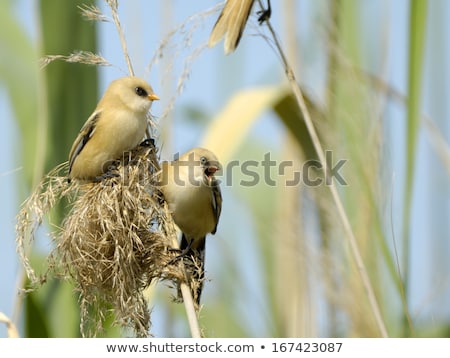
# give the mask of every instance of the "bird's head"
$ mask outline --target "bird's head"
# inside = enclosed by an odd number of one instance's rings
[[[138,77],[129,76],[131,77],[126,77],[120,78],[112,82],[105,93],[105,96],[111,96],[111,101],[119,101],[134,112],[146,114],[150,110],[152,102],[160,99],[154,92],[152,87],[144,80]]]
[[[188,163],[188,166],[194,170],[189,172],[193,174],[193,178],[190,178],[191,182],[203,183],[208,186],[216,185],[216,181],[215,174],[221,171],[222,167],[215,154],[209,150],[204,148],[194,148],[181,156],[179,160],[184,163]]]
[[[215,181],[215,176],[214,176],[216,172],[221,170],[222,169],[221,165],[218,161],[214,154],[210,152],[211,155],[207,156],[204,156],[204,155],[200,157],[200,163],[203,171],[203,175],[204,181],[208,186],[212,186],[214,179]]]

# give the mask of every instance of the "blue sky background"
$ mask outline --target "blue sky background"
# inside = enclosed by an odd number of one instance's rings
[[[280,83],[283,79],[283,73],[277,57],[260,36],[253,36],[264,29],[258,27],[254,15],[237,51],[227,57],[223,56],[222,42],[213,49],[205,49],[193,63],[183,91],[177,98],[170,120],[162,124],[163,157],[168,160],[173,152],[181,152],[199,144],[203,135],[203,126],[185,120],[181,116],[185,107],[198,107],[211,116],[219,111],[238,90],[254,86]],[[449,211],[449,178],[431,146],[432,140],[425,130],[421,130],[412,218],[412,263],[411,307],[419,319],[428,320],[450,318],[450,274]],[[175,85],[167,87],[167,82],[175,83],[183,69],[183,61],[192,49],[205,44],[218,13],[198,21],[199,25],[192,38],[192,48],[186,52],[181,44],[173,52],[182,51],[167,75],[164,59],[152,67],[149,74],[147,69],[154,52],[164,35],[177,24],[184,22],[187,17],[209,8],[218,2],[207,0],[173,0],[168,23],[162,23],[162,1],[127,0],[120,2],[120,15],[127,39],[136,74],[149,80],[162,100],[154,105],[152,111],[157,117],[162,115],[168,103],[166,94],[173,95]],[[0,311],[11,316],[16,293],[16,278],[20,267],[15,252],[14,231],[15,219],[19,206],[21,156],[20,137],[4,88],[0,82],[0,116],[3,129],[0,133],[0,153],[7,153],[0,162],[0,229],[0,280],[1,284]],[[409,0],[363,1],[361,19],[363,34],[367,46],[373,46],[372,56],[366,59],[368,69],[372,71],[380,70],[386,80],[401,93],[406,93],[406,68]],[[433,119],[448,143],[450,134],[448,94],[449,90],[450,2],[443,0],[429,1],[429,13],[424,82],[423,111]],[[313,6],[311,1],[299,1],[296,34],[302,50],[300,80],[319,98],[323,98],[323,80],[320,69],[324,64],[325,43],[319,43],[312,32],[321,28],[324,13],[317,10],[326,6],[326,1],[320,0]],[[400,241],[403,174],[405,110],[399,104],[388,104],[385,116],[387,131],[387,175],[392,178],[392,208],[393,234]],[[237,200],[229,204],[225,203],[221,224],[244,228],[229,240],[239,240],[248,246],[255,233],[249,222],[248,210]],[[127,70],[114,25],[101,23],[98,30],[100,53],[117,67]],[[253,136],[275,149],[280,145],[283,129],[272,114],[266,112],[252,131]],[[31,38],[35,38],[37,2],[30,0],[20,0],[15,2],[17,14]],[[108,82],[124,74],[114,68],[101,68],[100,94],[104,91]],[[251,290],[258,296],[258,282],[251,281],[251,272],[259,265],[251,258],[242,266],[243,276],[247,275]],[[220,245],[210,245],[208,254],[209,276],[214,277],[214,264]],[[283,38],[282,15],[273,0],[273,24]],[[152,331],[157,337],[161,330],[156,306]],[[264,334],[263,323],[254,317],[254,335]],[[232,242],[218,234],[217,241],[229,248]],[[171,137],[165,136],[164,126],[170,126]],[[0,325],[0,337],[7,335],[4,327]],[[439,236],[441,240],[431,240],[429,236]],[[374,52],[382,47],[386,53]],[[102,2],[98,4],[109,13]]]

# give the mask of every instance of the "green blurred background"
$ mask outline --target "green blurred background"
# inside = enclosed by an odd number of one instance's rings
[[[224,207],[217,235],[207,238],[207,277],[200,323],[207,337],[376,337],[380,335],[327,186],[312,187],[302,184],[288,187],[284,184],[310,159],[316,159],[309,136],[287,88],[283,69],[263,26],[259,27],[253,13],[237,52],[225,57],[221,43],[213,49],[204,48],[219,11],[201,14],[216,3],[208,0],[129,1],[119,1],[119,12],[136,74],[149,80],[162,100],[153,106],[163,159],[172,159],[174,154],[202,144],[213,150],[228,170],[222,187]],[[273,2],[272,21],[305,94],[324,148],[333,152],[333,161],[346,160],[341,173],[347,183],[338,187],[377,297],[390,337],[450,337],[449,152],[449,90],[450,3],[445,0],[319,0],[285,0]],[[24,285],[23,271],[15,252],[15,219],[19,206],[46,172],[66,159],[73,140],[110,80],[128,73],[114,24],[89,22],[82,18],[76,6],[93,2],[75,0],[0,0],[0,67],[1,149],[4,155],[0,165],[1,226],[0,257],[2,290],[0,310],[14,321],[22,337],[79,337],[78,301],[69,282],[51,280],[35,293],[18,297],[18,288]],[[153,308],[151,333],[160,337],[189,337],[184,307],[171,301],[174,290],[161,285],[149,297],[149,306]],[[55,62],[40,70],[39,58],[45,55],[67,54],[79,50],[98,52],[115,66],[98,68],[80,64]],[[58,222],[45,223],[30,254],[34,268],[41,272],[52,245],[46,234]],[[267,152],[277,164],[286,160],[293,164],[283,174],[274,166],[270,174],[276,185],[264,181],[263,161]],[[257,161],[252,168],[260,179],[256,185],[247,186],[242,183],[251,179],[242,169],[226,165],[234,161]],[[108,327],[106,336],[127,336],[131,333]],[[100,0],[96,4],[109,16],[109,8]],[[7,336],[6,328],[1,325],[0,337]]]

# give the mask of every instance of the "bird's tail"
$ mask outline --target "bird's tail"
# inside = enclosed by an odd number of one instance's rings
[[[204,267],[205,263],[205,237],[199,240],[189,241],[183,233],[181,240],[180,249],[183,254],[183,259],[187,276],[188,283],[190,286],[192,295],[198,309],[200,306],[201,295],[205,278],[205,271]]]

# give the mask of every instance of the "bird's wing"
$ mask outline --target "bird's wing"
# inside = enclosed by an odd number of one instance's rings
[[[215,24],[209,39],[208,46],[212,47],[227,33],[224,46],[225,48],[225,53],[228,54],[236,49],[239,43],[252,7],[255,0],[228,0],[225,5],[223,10]]]
[[[94,112],[81,129],[75,141],[72,146],[69,156],[69,173],[76,158],[82,150],[86,144],[92,136],[95,130],[96,124],[100,116],[101,111]]]
[[[216,220],[214,230],[210,233],[215,234],[218,225],[221,212],[222,208],[222,197],[220,188],[218,183],[214,180],[212,184],[212,207],[214,215]]]

